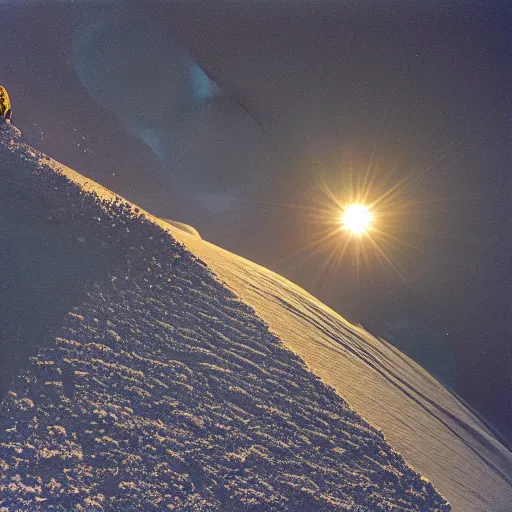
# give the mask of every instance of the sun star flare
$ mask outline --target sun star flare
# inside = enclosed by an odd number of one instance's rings
[[[373,215],[366,206],[359,204],[353,204],[345,208],[341,218],[341,221],[343,228],[358,236],[362,235],[370,229],[373,218]]]

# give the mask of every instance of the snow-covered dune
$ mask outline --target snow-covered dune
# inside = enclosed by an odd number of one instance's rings
[[[422,369],[388,345],[349,323],[295,285],[272,273],[147,214],[111,192],[22,143],[9,125],[0,126],[0,212],[2,242],[0,268],[1,386],[4,398],[0,406],[0,511],[75,510],[300,510],[416,510],[451,510],[444,498],[457,510],[507,511],[511,502],[511,455],[473,414]]]

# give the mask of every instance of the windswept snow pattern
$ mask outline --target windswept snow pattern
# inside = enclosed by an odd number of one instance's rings
[[[47,508],[68,510],[81,504],[113,509],[158,510],[169,508],[192,510],[240,508],[247,505],[276,504],[284,509],[395,510],[447,510],[441,498],[389,448],[381,433],[367,425],[330,389],[305,369],[300,360],[285,349],[247,308],[218,284],[187,254],[177,252],[159,259],[161,268],[148,269],[146,275],[95,288],[90,294],[90,301],[69,315],[54,347],[42,350],[5,400],[2,412],[5,428],[1,445],[6,491],[2,502],[10,509],[24,501],[32,511],[39,497]]]
[[[362,328],[351,324],[302,289],[271,271],[204,241],[175,232],[175,236],[194,254],[200,258],[246,304],[251,307],[288,348],[301,357],[312,370],[339,393],[354,409],[373,425],[382,430],[388,442],[448,500],[454,511],[467,512],[510,512],[512,501],[512,453],[503,445],[490,428],[455,395],[451,393],[416,363],[384,340],[376,338]]]
[[[85,193],[64,167],[25,147],[14,143],[0,149],[22,157],[23,179],[37,185],[38,193],[62,206],[65,221],[87,226],[101,246],[121,257],[105,279],[84,284],[87,298],[68,312],[54,341],[40,349],[14,381],[0,407],[0,511],[71,511],[252,510],[449,511],[449,504],[387,444],[381,432],[368,424],[333,390],[308,370],[303,362],[282,344],[255,312],[226,288],[199,260],[132,205],[112,195]]]

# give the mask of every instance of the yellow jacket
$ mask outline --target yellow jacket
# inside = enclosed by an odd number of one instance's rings
[[[6,90],[3,86],[0,86],[0,117],[10,117],[12,114],[10,99]]]

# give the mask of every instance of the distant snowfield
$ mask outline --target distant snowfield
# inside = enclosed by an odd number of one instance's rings
[[[466,407],[419,366],[385,342],[352,325],[303,290],[275,274],[150,215],[80,175],[20,142],[6,126],[0,128],[0,204],[5,234],[23,267],[0,268],[1,294],[10,289],[17,306],[11,312],[13,326],[1,341],[2,354],[16,349],[21,366],[12,380],[1,385],[8,390],[0,407],[0,511],[91,510],[262,510],[443,511],[452,509],[458,511],[509,511],[512,500],[512,455]],[[42,310],[33,312],[37,328],[30,330],[22,314],[28,294],[15,291],[16,276],[23,275],[25,289],[47,272],[51,276],[66,275],[62,285],[56,277],[46,283]],[[66,281],[75,294],[62,292]]]

